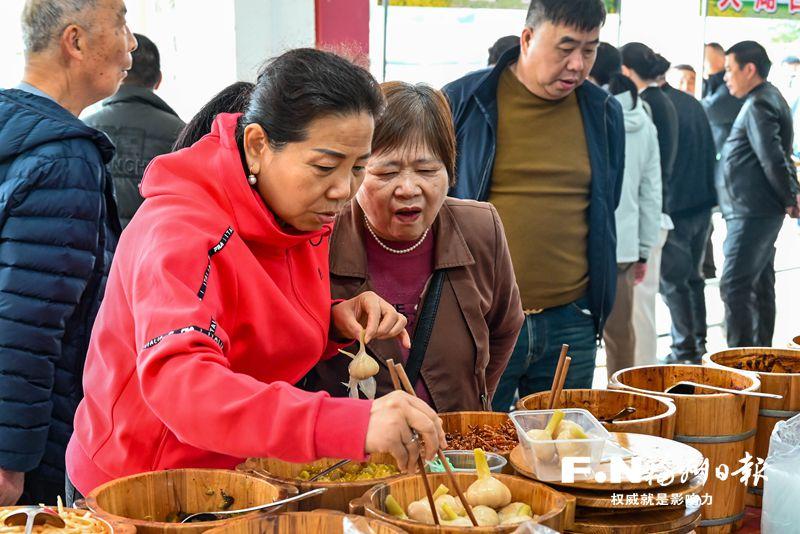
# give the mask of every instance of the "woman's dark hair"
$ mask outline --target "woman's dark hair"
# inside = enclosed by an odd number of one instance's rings
[[[272,150],[280,149],[288,143],[303,141],[307,136],[307,130],[311,122],[324,116],[353,114],[365,112],[374,117],[380,114],[383,104],[383,98],[378,84],[368,71],[333,53],[307,48],[302,48],[289,51],[271,60],[261,69],[248,106],[240,120],[237,130],[237,140],[241,146],[245,126],[256,123],[265,130]]]
[[[618,49],[605,41],[598,44],[596,60],[590,72],[590,77],[602,86],[609,84],[611,77],[616,73],[621,71],[622,62],[622,58]]]
[[[631,93],[632,99],[632,103],[631,110],[636,107],[638,100],[638,88],[632,80],[620,72],[613,74],[609,81],[608,87],[610,92],[614,95],[618,95],[627,92]]]
[[[242,113],[248,105],[254,84],[247,82],[237,82],[230,85],[218,93],[207,103],[198,112],[181,131],[172,148],[175,151],[191,146],[201,138],[210,132],[214,118],[221,113]]]
[[[761,78],[766,79],[771,69],[772,63],[765,48],[755,41],[743,41],[736,44],[726,51],[726,55],[733,55],[740,68],[744,68],[749,63],[753,63],[758,74]]]
[[[386,108],[376,122],[372,145],[373,154],[388,150],[413,146],[423,146],[431,150],[435,156],[441,160],[447,170],[450,186],[455,185],[456,138],[450,108],[446,98],[443,93],[426,84],[411,84],[399,81],[392,81],[380,85],[386,101]]]
[[[600,86],[608,86],[608,91],[615,95],[628,91],[633,96],[633,105],[632,110],[636,106],[638,98],[638,91],[636,86],[631,79],[621,73],[622,57],[620,52],[617,48],[610,44],[602,41],[598,46],[596,60],[590,74],[591,78],[597,82]]]
[[[487,65],[492,66],[498,62],[503,53],[512,48],[519,45],[520,37],[516,35],[508,35],[498,39],[488,50],[489,55]]]
[[[632,70],[643,80],[654,80],[666,72],[669,67],[669,63],[662,57],[658,55],[650,48],[642,43],[636,42],[625,44],[620,49],[622,56],[622,61],[625,66]],[[666,67],[663,66],[666,61]]]
[[[659,54],[655,54],[656,58],[656,62],[653,67],[653,73],[656,75],[655,78],[658,78],[665,75],[670,68],[671,64],[666,58]]]

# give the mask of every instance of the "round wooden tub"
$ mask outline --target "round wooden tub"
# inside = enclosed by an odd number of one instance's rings
[[[735,370],[694,365],[658,365],[636,367],[617,371],[612,377],[609,387],[647,394],[671,397],[677,408],[674,440],[688,444],[697,449],[709,460],[710,470],[705,492],[712,496],[711,504],[702,507],[702,519],[700,524],[706,534],[729,533],[740,527],[744,516],[746,486],[740,483],[738,477],[729,477],[723,481],[714,476],[717,466],[727,465],[732,473],[740,466],[739,460],[745,457],[745,452],[754,453],[754,449],[759,403],[759,398],[725,393],[708,393],[685,395],[663,393],[667,389],[681,381],[689,381],[737,390],[759,391],[761,383],[756,375]]]
[[[309,511],[319,509],[326,509],[347,512],[351,501],[360,496],[369,488],[387,479],[375,479],[346,482],[306,482],[299,479],[298,474],[308,466],[326,468],[341,460],[333,459],[323,459],[316,462],[306,463],[291,463],[275,459],[261,458],[252,458],[237,467],[237,471],[244,472],[277,484],[294,486],[301,493],[318,488],[327,488],[326,492],[321,495],[298,502],[296,508],[300,511]],[[396,460],[389,454],[376,454],[371,457],[371,462],[388,464],[396,466]],[[399,474],[391,478],[396,478],[403,475]]]
[[[464,411],[460,412],[448,412],[439,414],[443,424],[443,427],[446,433],[458,432],[462,435],[470,431],[471,428],[487,425],[496,428],[509,423],[510,419],[507,413],[499,412]],[[514,447],[513,446],[508,450],[500,450],[490,447],[481,447],[487,452],[499,454],[508,460],[510,454]],[[514,474],[513,468],[507,463],[502,472],[506,474]],[[470,450],[468,449],[458,449],[455,447],[449,447],[449,450]]]
[[[387,495],[392,494],[404,510],[411,501],[426,497],[422,478],[418,475],[406,475],[406,476],[379,484],[351,503],[351,512],[390,523],[412,534],[457,534],[465,531],[483,533],[510,533],[515,531],[519,526],[471,527],[436,526],[397,518],[384,511],[384,502]],[[561,532],[567,529],[573,524],[575,511],[575,498],[565,495],[546,485],[516,476],[499,474],[493,476],[501,481],[511,490],[512,502],[520,501],[529,504],[539,523]],[[450,494],[455,496],[456,492],[446,474],[428,474],[432,489],[442,484],[450,488]],[[464,491],[478,478],[475,474],[455,473],[460,488]]]
[[[784,399],[761,399],[755,444],[755,457],[766,459],[768,452],[771,433],[778,421],[787,419],[800,413],[800,350],[752,347],[726,350],[704,356],[704,363],[711,366],[752,371],[757,374],[761,382],[761,391],[781,395]],[[755,485],[748,487],[748,505],[760,506],[763,485],[760,481]]]
[[[223,502],[222,492],[234,499],[230,509],[240,509],[269,503],[297,493],[296,488],[279,484],[246,474],[230,470],[206,469],[179,469],[138,474],[114,480],[98,487],[86,497],[86,504],[97,516],[113,523],[133,525],[139,534],[198,534],[236,519],[236,515],[230,519],[198,523],[181,524],[167,521],[168,517],[178,512],[193,513],[221,510]],[[256,512],[247,515],[256,516]]]

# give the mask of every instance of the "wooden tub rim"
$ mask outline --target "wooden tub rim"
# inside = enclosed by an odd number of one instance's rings
[[[613,425],[623,425],[638,424],[646,422],[650,422],[663,419],[667,419],[676,413],[677,409],[675,405],[674,400],[668,397],[663,397],[653,393],[641,393],[637,391],[633,391],[624,389],[605,389],[577,388],[579,389],[562,390],[565,391],[605,391],[615,393],[626,393],[651,398],[661,402],[667,405],[667,411],[664,413],[644,418],[619,421],[612,422]],[[549,394],[549,392],[539,392],[527,396],[519,400],[521,402],[530,397],[541,394]]]
[[[243,516],[234,520],[237,522],[253,522],[273,517],[277,517],[286,515],[293,516],[311,514],[330,516],[340,516],[343,518],[347,516],[357,516],[356,514],[347,513],[337,510],[324,509],[320,508],[315,510],[307,511],[288,511],[266,515],[262,514],[255,516]],[[377,521],[386,526],[390,527],[394,530],[400,531],[401,529],[395,525],[378,519],[373,519],[362,516],[358,516],[365,519],[369,522],[373,521]],[[230,521],[224,525],[208,530],[205,534],[215,534],[212,531],[220,530],[230,526]]]
[[[717,362],[712,359],[713,356],[722,355],[727,352],[738,351],[742,350],[742,348],[738,348],[734,349],[727,349],[722,351],[718,351],[714,353],[708,353],[704,355],[702,360],[704,364],[709,367],[719,368],[727,370],[732,370],[744,373],[753,373],[760,376],[761,374],[778,377],[789,377],[800,376],[800,372],[796,373],[781,373],[761,371],[742,370],[730,367]],[[755,351],[785,351],[796,352],[799,360],[800,358],[800,350],[791,348],[761,347],[746,347],[747,350],[751,349]]]
[[[683,394],[678,394],[662,392],[655,392],[638,388],[621,383],[617,378],[623,373],[636,369],[652,368],[673,367],[711,368],[734,373],[751,379],[755,382],[750,386],[740,391],[759,391],[761,382],[757,374],[751,371],[740,370],[721,366],[711,366],[684,364],[675,364],[663,365],[656,364],[650,365],[636,366],[620,370],[614,373],[609,381],[609,386],[619,385],[614,389],[621,389],[645,394],[681,398],[693,398],[700,395]],[[736,394],[719,392],[720,393],[705,394],[701,395],[704,398],[717,398],[727,396],[733,396]]]
[[[142,519],[129,518],[112,513],[104,509],[100,509],[97,504],[97,495],[102,491],[123,479],[128,480],[156,473],[164,473],[172,471],[194,471],[230,473],[232,472],[238,475],[256,479],[260,482],[270,484],[279,490],[283,489],[289,496],[298,493],[298,489],[294,486],[272,482],[255,476],[233,470],[213,468],[178,468],[144,472],[111,480],[95,488],[85,498],[87,508],[96,516],[117,522],[135,526],[136,528],[143,527],[166,529],[197,530],[198,525],[207,526],[206,530],[226,525],[229,521],[247,518],[253,518],[262,512],[256,511],[242,514],[223,519],[198,523],[173,523],[161,521],[149,521]],[[284,508],[282,506],[272,511],[279,513]]]
[[[539,515],[536,520],[538,522],[545,521],[556,517],[561,513],[567,514],[569,499],[563,494],[557,490],[540,482],[522,477],[516,477],[521,478],[525,481],[542,487],[557,494],[555,497],[564,503],[560,510],[555,510],[545,514]],[[389,484],[384,482],[370,488],[361,496],[350,502],[350,510],[363,510],[366,518],[366,508],[373,505],[372,500],[369,495],[380,493]],[[396,522],[404,527],[415,528],[421,525],[436,528],[436,526],[405,519],[398,518],[378,509],[374,511],[379,515],[379,519],[385,522]],[[453,528],[476,529],[486,529],[486,532],[495,527],[468,527],[455,527]],[[403,476],[403,479],[416,477],[419,475],[413,474]],[[567,515],[564,515],[565,522],[569,523]],[[512,477],[516,475],[501,475],[504,476]]]

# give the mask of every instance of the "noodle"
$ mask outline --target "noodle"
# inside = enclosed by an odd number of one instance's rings
[[[36,525],[33,529],[33,533],[38,534],[108,534],[109,530],[106,524],[102,521],[93,517],[91,511],[74,511],[65,509],[59,495],[57,506],[58,513],[64,521],[66,525],[63,529],[48,525]],[[25,530],[25,526],[4,526],[4,519],[17,510],[10,509],[4,510],[0,509],[0,534],[22,534]]]

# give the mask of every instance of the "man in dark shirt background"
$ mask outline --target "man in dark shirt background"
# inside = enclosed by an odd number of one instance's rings
[[[672,321],[672,343],[668,363],[686,362],[699,364],[706,349],[707,327],[705,297],[705,284],[701,271],[711,224],[711,211],[717,202],[714,181],[715,148],[709,122],[700,103],[686,90],[679,90],[665,83],[661,89],[674,106],[678,119],[678,136],[677,155],[664,200],[664,212],[670,215],[674,225],[662,252],[660,290],[669,309]],[[683,72],[692,72],[684,64],[675,68]]]
[[[122,228],[128,224],[143,200],[139,192],[139,187],[145,168],[154,157],[169,152],[184,124],[175,111],[154,93],[162,81],[159,51],[155,44],[144,35],[134,34],[140,46],[133,52],[133,65],[123,84],[115,95],[103,101],[101,110],[85,119],[86,124],[107,134],[116,147],[116,153],[110,165]]]

